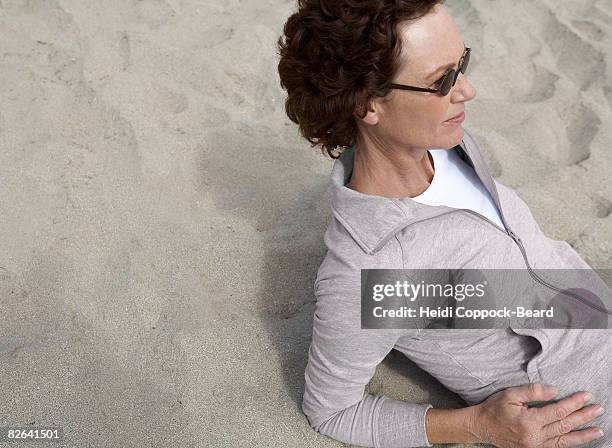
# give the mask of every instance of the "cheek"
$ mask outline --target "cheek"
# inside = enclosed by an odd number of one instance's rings
[[[452,125],[444,124],[444,121],[448,119],[450,114],[450,103],[448,98],[430,98],[430,101],[424,102],[419,108],[413,107],[406,113],[410,115],[410,128],[409,135],[405,134],[408,139],[418,142],[425,147],[449,148],[454,146],[459,143],[462,136],[462,129],[461,125]]]
[[[428,111],[432,126],[439,127],[448,118],[449,112],[449,101],[445,98],[440,98],[440,100],[434,104],[432,104]]]
[[[413,121],[418,122],[421,127],[425,127],[430,129],[438,127],[447,117],[450,103],[446,97],[442,98],[437,96],[432,96],[430,97],[424,97],[422,101],[414,102],[405,105],[404,110],[404,114],[411,117]]]
[[[386,119],[381,130],[390,140],[401,142],[411,142],[416,145],[427,146],[446,146],[450,140],[455,140],[453,129],[442,123],[448,118],[450,103],[447,97],[423,97],[423,99],[399,102],[386,110]]]

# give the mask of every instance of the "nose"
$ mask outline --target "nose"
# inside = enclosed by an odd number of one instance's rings
[[[466,78],[463,73],[460,73],[454,86],[451,98],[453,102],[463,102],[472,100],[476,95],[477,92],[473,85]]]

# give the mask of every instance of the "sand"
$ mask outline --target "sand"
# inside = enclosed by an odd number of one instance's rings
[[[0,0],[0,307],[0,369],[1,425],[59,426],[67,433],[64,446],[333,447],[342,445],[313,432],[300,409],[313,309],[312,282],[325,253],[322,236],[330,217],[328,180],[332,162],[298,136],[296,126],[286,118],[277,74],[275,41],[295,2],[278,0],[224,1],[159,0],[127,1]],[[612,265],[612,194],[609,171],[612,166],[612,8],[608,0],[526,1],[454,0],[448,3],[473,51],[469,75],[479,94],[467,107],[466,126],[478,140],[497,179],[513,187],[528,204],[547,236],[567,240],[596,269]],[[439,406],[461,406],[461,402],[409,362],[393,354],[378,368],[369,391]]]

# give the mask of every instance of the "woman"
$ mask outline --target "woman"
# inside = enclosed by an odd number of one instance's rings
[[[514,191],[493,179],[474,139],[461,127],[466,103],[475,97],[476,91],[464,76],[471,50],[467,48],[454,21],[439,0],[299,0],[299,10],[289,18],[279,41],[281,86],[287,90],[286,112],[312,144],[319,144],[335,159],[335,149],[345,148],[332,169],[332,220],[324,236],[328,251],[315,280],[316,305],[302,407],[312,427],[320,433],[353,445],[383,447],[418,447],[441,443],[488,443],[498,447],[612,446],[612,423],[604,408],[610,405],[612,354],[599,348],[612,345],[612,333],[607,330],[504,329],[474,330],[363,330],[360,319],[360,269],[477,268],[523,269],[527,267],[591,269],[567,243],[544,236],[526,205]],[[364,393],[376,367],[393,348],[403,353],[471,405],[462,409],[435,409],[429,404],[410,403]],[[542,406],[526,406],[532,402],[544,402]]]

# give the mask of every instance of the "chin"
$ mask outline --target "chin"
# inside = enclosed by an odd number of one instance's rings
[[[460,125],[456,125],[452,131],[445,136],[442,140],[446,141],[441,145],[437,147],[445,149],[450,149],[460,144],[460,143],[463,138],[464,134],[464,128]]]

